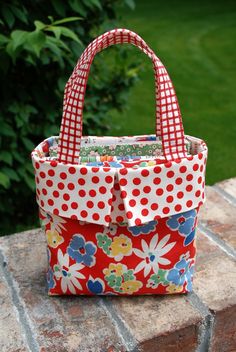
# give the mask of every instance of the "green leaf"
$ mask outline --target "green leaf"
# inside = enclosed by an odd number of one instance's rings
[[[26,172],[23,176],[24,181],[25,181],[29,188],[33,191],[35,190],[35,182],[33,177],[30,177]]]
[[[8,124],[2,121],[1,123],[0,134],[1,135],[7,136],[10,137],[15,137],[15,133],[11,126]]]
[[[65,65],[64,64],[63,57],[63,53],[62,46],[65,50],[70,51],[70,49],[65,45],[63,45],[63,42],[59,40],[55,39],[57,38],[47,36],[45,46],[47,48],[54,54],[54,60],[59,62],[58,63],[62,69]]]
[[[96,7],[100,9],[101,10],[102,8],[100,3],[99,0],[83,0],[83,2],[88,8],[92,8]]]
[[[53,32],[56,38],[56,39],[60,39],[61,33],[61,29],[60,27],[52,26],[47,26],[45,29],[45,31],[48,31]]]
[[[28,63],[30,65],[34,66],[35,70],[36,69],[37,63],[35,60],[35,58],[33,58],[31,54],[27,54],[29,55],[26,55],[25,59],[26,63]]]
[[[5,44],[9,42],[9,37],[8,39],[5,35],[1,34],[0,35],[0,45]]]
[[[8,189],[6,188],[9,188],[10,184],[10,180],[9,177],[2,172],[0,172],[0,186],[1,184],[4,188]]]
[[[54,39],[56,41],[57,41],[58,44],[57,44],[60,48],[65,50],[66,51],[71,52],[71,50],[68,46],[64,41],[60,39],[60,40],[55,39],[57,38],[51,38]],[[64,54],[63,52],[62,50],[62,54]]]
[[[126,5],[129,6],[133,11],[135,8],[135,1],[133,0],[125,0]]]
[[[18,128],[22,128],[20,127],[24,126],[24,122],[22,118],[19,117],[21,116],[15,115],[16,127]]]
[[[12,50],[14,50],[14,51],[25,42],[28,34],[28,32],[20,30],[16,30],[11,33],[12,45]]]
[[[28,45],[27,48],[28,50],[33,52],[35,53],[37,57],[39,57],[41,49],[43,48],[46,41],[46,35],[41,31],[36,30],[28,34],[27,41]]]
[[[17,128],[20,128],[25,125],[26,126],[28,125],[29,117],[32,115],[30,114],[35,114],[38,112],[36,108],[31,105],[22,103],[14,102],[9,106],[8,111],[9,111],[14,114],[14,120],[15,118]]]
[[[36,20],[35,22],[34,20],[34,24],[37,31],[43,30],[47,25],[40,21]]]
[[[32,175],[28,175],[26,169],[22,167],[19,167],[18,172],[21,177],[25,182],[31,190],[35,190],[35,184],[34,177]]]
[[[59,86],[60,91],[64,91],[65,86],[67,81],[67,78],[63,77],[59,77],[57,82],[58,84],[58,88]]]
[[[81,45],[82,45],[82,43],[78,37],[73,31],[66,27],[62,27],[61,25],[60,30],[61,28],[61,34],[64,36],[74,40],[75,41]]]
[[[74,12],[75,10],[75,12],[80,14],[84,17],[86,17],[87,13],[86,9],[83,6],[78,0],[69,0],[69,4],[71,7]]]
[[[2,4],[2,14],[5,21],[10,28],[12,28],[15,22],[15,18],[10,9],[9,6],[8,6],[4,4],[3,6]]]
[[[38,111],[34,106],[30,105],[25,105],[25,107],[29,113],[36,114],[38,113]]]
[[[0,154],[0,161],[3,161],[9,165],[12,165],[12,154],[10,152],[6,151],[1,151]]]
[[[18,7],[11,5],[10,6],[10,7],[15,16],[24,23],[27,24],[28,24],[28,19],[26,14],[27,14],[26,10],[24,8],[20,9]]]
[[[14,169],[6,167],[5,166],[2,170],[6,176],[10,178],[8,179],[12,179],[11,180],[19,182],[20,180],[19,176],[18,175]]]
[[[69,18],[60,19],[62,20],[57,20],[52,23],[54,25],[56,25],[69,22],[80,20],[82,20],[82,18],[80,17],[67,17]]]
[[[23,44],[25,44],[28,33],[29,32],[18,30],[16,30],[12,32],[10,40],[8,44],[7,43],[6,51],[8,54],[12,59],[15,63],[15,61],[19,53],[22,49]]]
[[[19,150],[14,150],[13,149],[12,154],[15,160],[16,159],[19,163],[23,164],[21,163],[24,163],[24,159],[22,155],[17,151]]]
[[[48,16],[49,21],[50,19],[51,25],[54,21],[54,18],[52,16]]]
[[[13,46],[13,42],[11,41],[7,44],[6,49],[6,51],[9,56],[10,56],[14,63],[15,63],[15,62],[18,52],[17,50],[14,50]]]
[[[63,1],[59,0],[51,0],[51,2],[54,8],[57,13],[58,14],[63,17],[65,17],[66,13],[65,3]]]
[[[101,4],[99,0],[90,0],[91,3],[95,6],[101,10],[102,10],[102,8]]]
[[[62,55],[62,53],[60,47],[58,46],[58,42],[56,38],[51,37],[47,36],[46,40],[45,47],[49,48],[55,55],[55,56],[59,56],[58,57]]]
[[[22,141],[27,150],[32,151],[34,149],[34,145],[33,142],[26,137],[22,137]]]
[[[31,162],[29,162],[25,164],[25,169],[32,175],[34,175],[34,170],[33,166]]]

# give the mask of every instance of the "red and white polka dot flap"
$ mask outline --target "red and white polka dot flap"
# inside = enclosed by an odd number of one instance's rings
[[[184,138],[184,133],[181,115],[176,95],[172,83],[164,66],[155,54],[137,34],[125,29],[116,29],[102,35],[93,41],[85,50],[79,60],[65,88],[63,115],[59,139],[57,158],[53,161],[44,150],[45,140],[32,153],[32,159],[35,172],[38,205],[47,212],[70,218],[107,226],[111,222],[126,222],[131,226],[143,224],[152,220],[193,209],[201,205],[204,201],[205,173],[207,154],[207,146],[202,140],[188,136],[191,143],[191,155],[187,154]],[[164,158],[158,166],[151,163],[144,167],[101,167],[86,165],[80,165],[79,160],[82,131],[82,118],[84,99],[87,81],[92,62],[96,53],[113,44],[118,43],[131,43],[135,45],[150,57],[153,63],[155,75],[156,99],[156,135],[161,137]]]

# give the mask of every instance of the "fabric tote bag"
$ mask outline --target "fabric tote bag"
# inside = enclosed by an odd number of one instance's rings
[[[49,295],[131,295],[184,293],[191,292],[196,250],[195,243],[195,234],[198,212],[205,199],[205,172],[207,156],[207,145],[200,139],[185,135],[180,111],[175,91],[167,71],[159,59],[140,36],[126,29],[114,29],[98,37],[85,49],[65,87],[62,122],[59,136],[50,137],[38,145],[32,153],[32,160],[35,171],[36,195],[41,223],[47,240],[48,258],[47,281]],[[82,136],[82,114],[87,81],[91,65],[96,54],[107,47],[123,43],[130,43],[136,46],[152,60],[155,78],[156,128],[155,135],[115,137]]]

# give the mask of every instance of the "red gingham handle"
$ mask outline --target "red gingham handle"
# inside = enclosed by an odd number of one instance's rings
[[[163,152],[167,160],[173,160],[179,158],[186,157],[187,153],[184,141],[184,133],[181,115],[176,95],[172,83],[164,66],[156,55],[148,46],[142,38],[132,31],[125,29],[114,29],[98,37],[88,45],[81,56],[73,72],[66,85],[64,94],[63,111],[58,150],[58,157],[59,161],[69,163],[78,163],[82,133],[82,121],[83,107],[86,88],[90,67],[96,54],[107,47],[114,44],[125,43],[130,43],[138,47],[152,59],[155,75],[156,103],[156,134],[162,137]]]

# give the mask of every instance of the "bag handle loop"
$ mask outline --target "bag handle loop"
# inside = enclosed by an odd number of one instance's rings
[[[61,125],[58,149],[58,161],[68,163],[77,163],[79,155],[82,135],[82,119],[84,100],[88,77],[91,65],[96,54],[106,48],[114,44],[126,43],[130,43],[136,46],[148,56],[152,60],[155,75],[156,105],[156,135],[161,136],[164,156],[168,160],[186,157],[187,153],[184,141],[184,133],[181,114],[173,85],[167,72],[164,66],[159,59],[140,36],[130,30],[124,29],[114,29],[103,34],[90,43],[82,54],[65,87],[63,106],[63,115]]]

